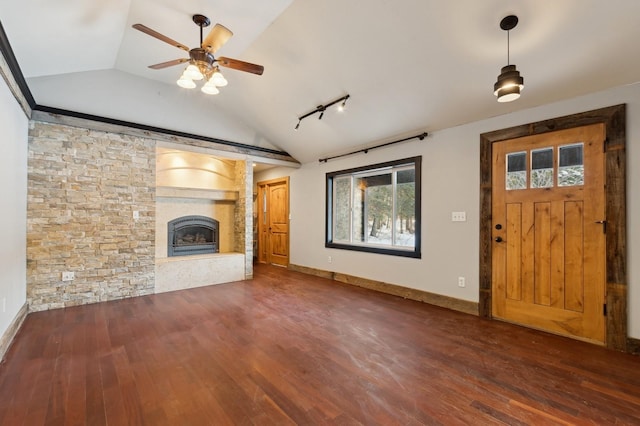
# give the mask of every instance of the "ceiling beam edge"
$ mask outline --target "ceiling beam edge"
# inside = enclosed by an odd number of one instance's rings
[[[137,137],[152,139],[157,141],[174,143],[232,153],[278,160],[298,166],[299,162],[284,151],[279,151],[221,139],[202,136],[124,121],[37,105],[32,113],[31,120],[54,124],[59,124],[99,131],[121,134]]]
[[[28,118],[30,118],[32,111],[36,104],[34,99],[29,89],[23,74],[16,59],[3,26],[0,21],[0,72],[8,87]]]

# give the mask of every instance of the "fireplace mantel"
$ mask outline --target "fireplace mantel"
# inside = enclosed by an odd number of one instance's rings
[[[178,187],[158,186],[156,188],[156,198],[177,198],[200,199],[219,201],[237,201],[239,197],[239,192],[231,190],[199,189]]]

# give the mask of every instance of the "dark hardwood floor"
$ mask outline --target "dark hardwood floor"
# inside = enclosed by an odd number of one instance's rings
[[[420,424],[640,424],[640,358],[587,344],[495,321],[488,320],[273,267],[257,265],[254,280],[98,304],[30,314],[0,368],[0,425],[94,425],[323,424],[415,425]]]

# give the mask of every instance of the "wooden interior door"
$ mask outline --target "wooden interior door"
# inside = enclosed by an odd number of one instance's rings
[[[258,182],[258,219],[259,223],[258,228],[258,261],[264,263],[269,263],[282,266],[288,266],[289,262],[289,182],[288,177],[285,178],[262,182]]]
[[[492,310],[494,317],[555,333],[601,344],[605,343],[605,230],[604,146],[605,132],[603,124],[590,125],[493,143],[492,210]]]

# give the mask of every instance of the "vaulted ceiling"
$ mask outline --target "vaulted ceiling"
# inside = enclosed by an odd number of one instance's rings
[[[640,81],[640,24],[640,2],[636,0],[396,0],[268,0],[101,0],[20,0],[0,4],[0,19],[31,92],[37,104],[289,152],[302,163],[424,131],[433,131],[593,92]],[[219,95],[208,96],[197,90],[181,89],[175,83],[185,65],[159,70],[148,69],[149,65],[187,56],[185,52],[131,28],[138,22],[190,47],[199,45],[199,29],[191,20],[197,12],[231,29],[235,35],[216,54],[265,66],[262,77],[230,69],[222,69],[229,83]],[[507,64],[507,33],[499,28],[500,19],[514,13],[521,21],[510,33],[510,58],[524,77],[525,87],[520,100],[499,105],[491,91],[501,67]],[[299,131],[293,130],[300,116],[349,93],[346,112],[327,111],[321,121],[317,114],[302,121]]]

